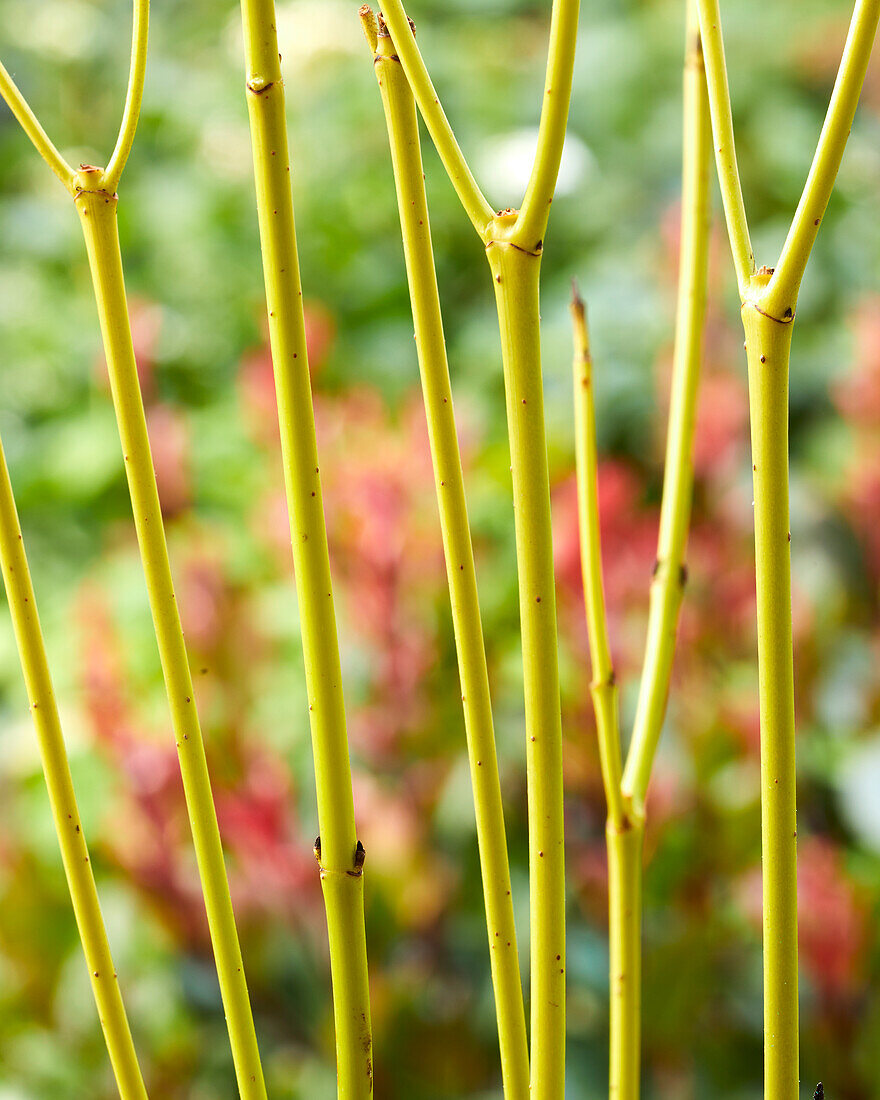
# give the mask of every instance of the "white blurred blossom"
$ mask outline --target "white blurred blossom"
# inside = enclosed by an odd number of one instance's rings
[[[292,2],[278,4],[276,8],[276,21],[279,49],[284,67],[289,72],[291,66],[304,67],[325,53],[354,54],[361,58],[367,57],[361,25],[356,16],[356,8],[342,0],[292,0]],[[239,62],[242,54],[242,37],[241,22],[236,13],[231,19],[229,49],[232,56]]]
[[[5,42],[56,60],[72,60],[92,56],[97,39],[99,10],[78,0],[51,0],[39,3],[28,0],[22,3],[10,4],[4,14],[3,29]]]
[[[855,834],[867,845],[876,851],[880,851],[880,732],[871,738],[858,743],[840,768],[837,778],[837,788],[839,807],[842,815]]]
[[[501,202],[519,203],[528,183],[537,146],[538,128],[534,127],[517,130],[487,138],[475,159],[475,174],[481,186],[493,196],[500,196]],[[569,132],[565,138],[556,191],[557,196],[572,193],[591,175],[595,162],[594,156],[586,144],[576,135]]]

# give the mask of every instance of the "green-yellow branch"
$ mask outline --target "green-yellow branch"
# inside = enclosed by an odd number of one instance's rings
[[[769,1100],[798,1100],[798,986],[795,728],[791,604],[788,455],[788,379],[792,324],[771,318],[747,301],[742,310],[748,357],[753,474],[761,747],[762,855],[763,888],[765,1097]],[[756,290],[769,276],[760,273],[753,278]]]
[[[364,916],[363,850],[358,848],[337,632],[316,440],[295,230],[283,86],[272,0],[242,0],[246,63],[247,98],[252,138],[257,202],[284,471],[301,626],[315,768],[320,842],[317,850],[328,925],[337,1050],[338,1095],[346,1100],[365,1100],[373,1094],[371,1025]]]
[[[540,254],[525,251],[510,241],[516,214],[497,216],[487,254],[493,276],[501,338],[512,474],[523,658],[529,835],[531,963],[531,1095],[538,1100],[559,1100],[564,1094],[565,1042],[565,900],[562,751],[558,666],[558,646],[549,485],[540,352],[539,280]]]
[[[640,1092],[641,991],[642,863],[645,818],[637,812],[631,812],[623,826],[617,829],[609,818],[606,827],[606,844],[608,857],[610,1033],[609,1056],[609,1100],[638,1100]]]
[[[129,81],[118,138],[104,174],[103,187],[112,193],[117,187],[132,147],[138,122],[143,94],[146,72],[149,23],[149,0],[134,0],[131,59]]]
[[[132,45],[129,80],[120,128],[115,147],[107,167],[100,177],[100,186],[112,194],[117,187],[132,147],[138,123],[146,72],[149,24],[149,0],[133,0]],[[70,193],[75,194],[79,175],[68,163],[50,139],[5,67],[0,62],[0,92],[23,130],[47,164]]]
[[[574,341],[574,390],[579,529],[584,596],[592,670],[591,690],[608,812],[606,828],[609,893],[609,977],[610,997],[609,1096],[617,1100],[638,1100],[640,1071],[641,867],[644,820],[621,790],[621,756],[617,691],[610,650],[604,593],[598,506],[597,459],[592,367],[584,304],[575,290],[572,302]]]
[[[266,1095],[219,832],[185,644],[175,596],[132,341],[117,228],[116,196],[93,186],[103,178],[98,169],[80,171],[76,202],[86,243],[138,539],[176,742],[183,784],[240,1095],[245,1100],[265,1100]]]
[[[31,141],[37,151],[68,191],[74,192],[76,174],[48,136],[3,64],[0,62],[0,92],[25,134]]]
[[[486,660],[472,546],[435,269],[415,103],[389,35],[380,22],[375,66],[386,116],[430,442],[455,633],[474,798],[501,1057],[504,1096],[510,1100],[527,1100],[529,1093],[529,1058],[513,910],[503,809]],[[372,12],[362,9],[369,42]]]
[[[708,253],[711,215],[710,175],[712,160],[712,138],[699,26],[695,5],[689,1],[684,79],[682,205],[679,279],[670,407],[656,567],[652,584],[647,641],[634,726],[623,778],[623,794],[638,808],[643,807],[652,766],[666,710],[678,622],[687,575],[685,561],[693,486],[693,447],[707,292]]]
[[[621,790],[622,769],[617,691],[609,641],[604,589],[598,502],[598,470],[593,373],[585,306],[576,289],[571,302],[574,342],[573,374],[574,383],[575,446],[578,499],[579,542],[587,627],[592,669],[591,693],[595,715],[603,781],[610,821],[618,831],[624,826],[627,813]]]
[[[574,342],[574,389],[580,549],[589,644],[593,674],[591,688],[608,816],[606,825],[609,895],[609,985],[610,991],[609,1096],[617,1100],[637,1100],[639,1094],[641,1009],[641,880],[644,815],[621,790],[621,756],[616,686],[610,651],[604,594],[598,508],[596,440],[592,369],[584,304],[575,290],[572,303]]]
[[[35,599],[5,455],[0,442],[0,560],[31,713],[38,738],[41,759],[62,860],[97,1009],[121,1100],[147,1100],[107,936],[77,805]]]
[[[740,293],[743,294],[755,269],[755,264],[737,163],[729,88],[719,5],[719,0],[697,0],[702,39],[718,176],[727,226]]]
[[[522,202],[518,225],[519,241],[524,247],[537,248],[543,238],[554,193],[564,144],[570,102],[579,13],[579,0],[553,0],[543,106],[540,121],[536,154],[529,182]]]

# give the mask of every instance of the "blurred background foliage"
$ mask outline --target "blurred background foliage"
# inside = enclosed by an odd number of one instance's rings
[[[293,0],[278,5],[320,446],[340,620],[360,834],[368,853],[367,922],[373,989],[377,1095],[386,1099],[500,1098],[493,1009],[454,651],[381,105],[353,1]],[[276,1100],[327,1100],[336,1095],[324,921],[311,847],[316,828],[307,717],[265,325],[236,5],[156,0],[143,115],[119,210],[139,360],[179,595],[191,652],[270,1092]],[[2,107],[0,114],[0,416],[107,922],[152,1097],[231,1098],[234,1084],[77,221],[67,199]],[[543,265],[544,352],[559,587],[569,875],[569,1095],[601,1096],[607,1088],[607,953],[604,824],[578,571],[573,477],[568,280],[576,275],[589,304],[596,364],[606,578],[625,730],[632,719],[656,535],[677,263],[683,5],[676,0],[585,0],[570,133]],[[803,1094],[821,1077],[834,1100],[880,1098],[880,947],[875,930],[880,899],[880,67],[875,60],[835,194],[802,291],[792,371],[793,562],[799,735]],[[758,745],[750,480],[744,355],[728,249],[716,215],[688,589],[669,715],[650,795],[645,910],[644,1077],[647,1100],[762,1096]],[[114,1093],[68,903],[7,614],[0,616],[0,1099],[100,1100]],[[488,640],[521,942],[527,944],[524,745],[512,519],[499,349],[485,260],[429,147],[426,168]],[[844,38],[850,7],[841,0],[725,3],[740,160],[759,262],[773,263],[807,169]],[[421,45],[462,144],[494,203],[516,204],[526,179],[540,102],[549,5],[528,0],[413,0]],[[130,12],[111,0],[0,0],[1,55],[71,162],[104,163],[122,108]]]

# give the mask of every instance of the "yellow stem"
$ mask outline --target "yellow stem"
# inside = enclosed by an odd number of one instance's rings
[[[623,778],[623,793],[638,808],[642,808],[665,715],[676,640],[678,619],[686,581],[685,559],[693,488],[693,447],[707,290],[708,252],[711,215],[710,175],[712,138],[699,26],[695,3],[688,0],[686,55],[684,72],[682,217],[677,311],[670,406],[657,559],[651,591],[646,650],[632,735]]]
[[[380,25],[375,63],[388,129],[424,399],[427,419],[454,625],[473,790],[499,1036],[504,1094],[510,1100],[527,1100],[529,1093],[529,1058],[512,900],[505,827],[487,668],[473,554],[434,261],[415,104],[390,36]]]
[[[547,226],[550,205],[553,199],[564,142],[569,110],[579,15],[579,0],[553,0],[543,104],[540,121],[536,155],[519,215],[517,243],[528,248],[539,248]]]
[[[78,810],[31,578],[5,455],[0,442],[0,559],[21,665],[37,736],[53,819],[78,930],[89,973],[93,994],[121,1100],[146,1100],[147,1094],[139,1067],[102,916],[96,886]]]
[[[111,193],[115,191],[131,150],[138,122],[143,93],[146,71],[149,22],[149,0],[134,0],[131,57],[129,81],[120,129],[116,145],[108,163],[102,182],[103,188]]]
[[[610,823],[619,831],[626,823],[626,812],[621,791],[621,755],[617,690],[610,648],[605,602],[598,504],[598,468],[592,362],[584,303],[575,290],[571,306],[575,349],[573,362],[574,382],[575,437],[580,555],[592,672],[591,693],[596,723],[602,773]]]
[[[103,177],[99,169],[80,171],[76,205],[85,237],[139,545],[170,708],[184,788],[240,1095],[245,1100],[264,1100],[266,1094],[231,901],[189,665],[174,591],[131,335],[117,227],[116,196],[92,186]]]
[[[37,151],[68,191],[73,193],[77,174],[61,154],[46,133],[3,64],[0,62],[0,92],[15,117]]]
[[[730,98],[719,5],[719,0],[698,0],[699,13],[718,176],[727,226],[740,293],[744,293],[755,270],[755,266],[737,163]]]
[[[579,529],[587,625],[593,675],[591,687],[608,815],[606,831],[609,883],[609,945],[610,1007],[609,1096],[617,1100],[638,1100],[640,1071],[641,859],[644,818],[621,789],[621,757],[617,693],[609,643],[603,584],[597,485],[597,460],[592,368],[584,304],[575,290],[572,305],[575,351],[574,357],[576,450]]]
[[[795,1100],[798,1096],[798,983],[795,738],[791,598],[788,467],[788,381],[792,323],[770,317],[756,305],[769,277],[761,272],[753,278],[753,297],[744,302],[742,313],[748,356],[754,497],[761,758],[764,962],[764,1023],[765,1097],[769,1100]]]
[[[534,1100],[560,1100],[564,1093],[565,1045],[565,896],[562,755],[555,588],[552,547],[549,482],[540,355],[539,298],[540,253],[527,252],[510,241],[517,216],[513,213],[497,216],[486,252],[494,280],[501,338],[511,456],[524,672],[530,870],[531,954],[531,1081]]]
[[[338,643],[313,412],[292,199],[283,86],[272,0],[242,0],[246,61],[247,98],[252,138],[257,202],[284,471],[301,627],[315,768],[320,839],[319,860],[328,926],[336,1030],[338,1093],[347,1100],[363,1100],[373,1095],[372,1040],[364,917],[362,859],[356,835],[351,776]]]
[[[619,829],[609,820],[606,830],[606,842],[608,858],[609,908],[610,1043],[609,1054],[609,1100],[638,1100],[640,1089],[641,978],[641,907],[644,818],[637,813],[631,815]]]

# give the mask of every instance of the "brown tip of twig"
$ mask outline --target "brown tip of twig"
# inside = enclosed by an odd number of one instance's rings
[[[375,53],[377,44],[378,31],[376,18],[369,4],[365,3],[359,8],[358,13],[367,42],[371,52]]]
[[[585,369],[584,384],[589,384],[590,366],[591,362],[589,332],[588,327],[586,305],[580,293],[576,279],[572,279],[572,294],[570,304],[570,309],[572,318],[575,355],[575,364],[578,370]]]
[[[586,329],[587,323],[586,304],[580,293],[578,284],[576,279],[572,278],[571,286],[572,292],[570,303],[570,307],[572,315],[575,321],[576,328],[582,331],[585,334],[583,338],[586,342]]]

